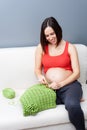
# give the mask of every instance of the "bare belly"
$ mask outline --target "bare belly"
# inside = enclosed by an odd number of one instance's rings
[[[62,81],[72,74],[72,71],[63,69],[61,68],[50,68],[46,73],[46,78],[49,83],[54,82],[52,81],[58,82]]]

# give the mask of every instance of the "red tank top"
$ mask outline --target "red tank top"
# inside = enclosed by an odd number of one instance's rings
[[[63,53],[59,55],[55,56],[51,56],[49,55],[48,46],[45,47],[46,51],[46,53],[44,53],[43,57],[42,55],[42,64],[44,69],[45,74],[49,68],[53,68],[57,67],[62,68],[67,70],[71,70],[72,71],[71,63],[70,56],[68,52],[68,47],[69,43],[67,41],[65,47],[65,48]]]

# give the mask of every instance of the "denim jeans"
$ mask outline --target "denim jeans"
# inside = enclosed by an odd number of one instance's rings
[[[75,126],[76,130],[85,130],[85,126],[84,115],[80,105],[80,100],[82,96],[82,92],[83,94],[81,85],[77,80],[57,90],[56,91],[56,98],[57,96],[56,100],[56,104],[65,104],[65,107],[68,112],[69,116],[70,122]]]

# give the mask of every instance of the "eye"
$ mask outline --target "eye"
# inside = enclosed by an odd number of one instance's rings
[[[50,36],[51,36],[55,34],[54,32],[50,33],[49,35],[45,35],[46,39],[47,38]]]
[[[54,35],[56,33],[53,32],[49,35]]]
[[[50,37],[48,36],[50,35],[45,35],[46,38]]]

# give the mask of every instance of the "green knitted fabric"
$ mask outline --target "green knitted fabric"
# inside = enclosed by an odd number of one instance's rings
[[[23,111],[23,115],[26,116],[30,115],[34,115],[39,112],[47,109],[54,108],[56,107],[56,95],[55,91],[54,91],[51,89],[46,87],[46,85],[36,84],[34,85],[29,88],[21,95],[20,100],[20,101],[22,105]]]

